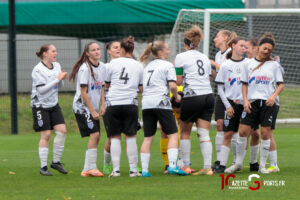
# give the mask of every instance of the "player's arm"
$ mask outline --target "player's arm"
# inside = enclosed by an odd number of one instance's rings
[[[176,81],[169,81],[168,83],[171,93],[172,91],[173,96],[177,102],[181,101],[181,97],[178,93],[177,90],[177,86],[175,82]]]
[[[66,78],[67,74],[68,73],[63,71],[61,72],[57,75],[57,78],[50,82],[44,85],[39,85],[35,86],[37,87],[37,91],[41,94],[45,94],[46,93],[50,90],[58,83]]]
[[[88,85],[81,84],[80,86],[81,90],[81,95],[83,100],[85,104],[88,108],[90,112],[92,115],[93,119],[98,120],[99,118],[99,113],[95,111],[95,110],[91,103],[87,93],[88,87]]]
[[[103,116],[104,116],[106,110],[105,109],[105,97],[104,84],[101,89],[101,102],[100,115]]]
[[[274,102],[275,104],[276,97],[280,94],[284,87],[284,84],[282,83],[278,83],[277,87],[274,93],[267,99],[266,104],[268,106],[273,106]]]
[[[242,87],[242,92],[244,104],[244,110],[248,113],[250,114],[251,112],[251,106],[250,102],[249,102],[247,97],[248,89],[248,84],[243,82]]]

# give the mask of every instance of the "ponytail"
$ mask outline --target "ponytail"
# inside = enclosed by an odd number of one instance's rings
[[[143,62],[148,61],[149,59],[151,54],[156,58],[160,58],[158,54],[159,51],[163,50],[163,49],[165,46],[165,42],[161,41],[155,41],[153,42],[148,44],[147,48],[145,50],[140,57],[140,61]]]
[[[153,45],[153,41],[152,43],[149,43],[147,47],[144,51],[140,57],[140,61],[143,62],[148,61],[150,57],[151,53],[151,49]]]

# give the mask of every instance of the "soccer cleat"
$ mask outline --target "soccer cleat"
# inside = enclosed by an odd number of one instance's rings
[[[104,165],[103,168],[103,173],[106,174],[111,174],[112,170],[112,165]]]
[[[280,171],[279,167],[278,166],[274,167],[276,166],[271,166],[266,170],[270,173],[276,173]]]
[[[165,165],[165,167],[164,174],[168,174],[168,169],[169,165]]]
[[[90,175],[88,176],[97,177],[104,177],[103,173],[101,172],[96,168],[91,170],[90,169],[87,173]]]
[[[191,174],[193,175],[213,175],[214,174],[211,168],[206,168],[208,169],[201,169],[197,172]]]
[[[241,171],[243,167],[243,166],[239,164],[235,164],[233,165],[228,168],[226,168],[224,172],[228,174],[229,173],[234,173],[238,171]]]
[[[82,177],[89,177],[90,176],[88,172],[86,171],[82,171],[81,174]]]
[[[221,162],[217,160],[217,162],[216,160],[213,166],[212,165],[212,170],[214,170],[219,167],[220,163]]]
[[[258,171],[259,170],[259,166],[258,162],[251,164],[250,162],[250,171]]]
[[[188,175],[188,173],[185,173],[187,172],[180,170],[182,169],[178,169],[180,168],[176,166],[177,167],[168,167],[168,174],[172,174],[183,175]]]
[[[214,169],[213,173],[224,173],[224,172],[226,168],[226,166],[220,165],[219,164],[218,168]]]
[[[152,177],[152,176],[148,170],[148,172],[142,171],[142,172],[141,176],[144,177]]]
[[[130,177],[138,177],[142,176],[141,173],[137,172],[134,172],[130,171],[129,176]]]
[[[184,167],[180,169],[188,174],[191,174],[192,173],[192,169],[188,166],[184,166],[186,167]]]
[[[44,167],[40,169],[40,174],[44,176],[53,176],[51,172],[49,171],[47,166]]]
[[[262,174],[269,174],[270,172],[264,167],[259,167],[259,168],[258,172]]]
[[[109,176],[109,178],[116,177],[120,177],[120,171],[113,171]]]
[[[141,168],[137,166],[136,168],[137,172],[142,173],[142,169]]]
[[[65,170],[60,162],[54,163],[52,162],[50,166],[51,166],[51,168],[55,169],[61,173],[63,174],[67,174],[68,172]]]

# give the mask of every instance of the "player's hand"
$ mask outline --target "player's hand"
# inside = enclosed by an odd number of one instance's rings
[[[251,105],[249,101],[247,100],[245,101],[244,102],[244,111],[248,113],[249,115],[251,112]]]
[[[266,105],[270,107],[274,105],[275,101],[275,100],[276,99],[273,95],[269,97],[265,103]]]
[[[93,110],[91,114],[94,120],[98,120],[99,118],[99,113],[94,110],[94,112]]]
[[[216,64],[214,60],[210,60],[211,65],[216,66]]]
[[[226,109],[226,115],[230,118],[232,118],[234,115],[234,109],[231,107],[230,107]]]
[[[57,76],[57,79],[60,81],[65,79],[67,75],[67,71],[66,73],[63,69]]]
[[[240,104],[240,101],[238,99],[234,99],[233,102],[236,104]]]
[[[180,102],[182,98],[181,95],[177,94],[175,101],[175,102],[179,103]]]
[[[105,106],[106,105],[102,104],[100,110],[100,116],[104,116],[104,115],[106,111]]]

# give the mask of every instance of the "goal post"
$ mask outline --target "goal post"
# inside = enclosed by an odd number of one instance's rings
[[[276,47],[273,53],[274,56],[279,56],[281,64],[285,70],[284,78],[286,87],[280,96],[280,109],[278,117],[278,123],[300,123],[300,92],[300,9],[204,9],[182,9],[179,12],[169,40],[169,44],[171,51],[171,60],[174,60],[176,54],[184,51],[184,32],[194,25],[200,26],[204,33],[204,37],[199,46],[199,50],[205,54],[212,60],[219,49],[215,48],[213,40],[219,30],[226,29],[236,32],[240,36],[249,39],[253,37],[260,38],[266,32],[270,32],[274,35],[276,43]]]

